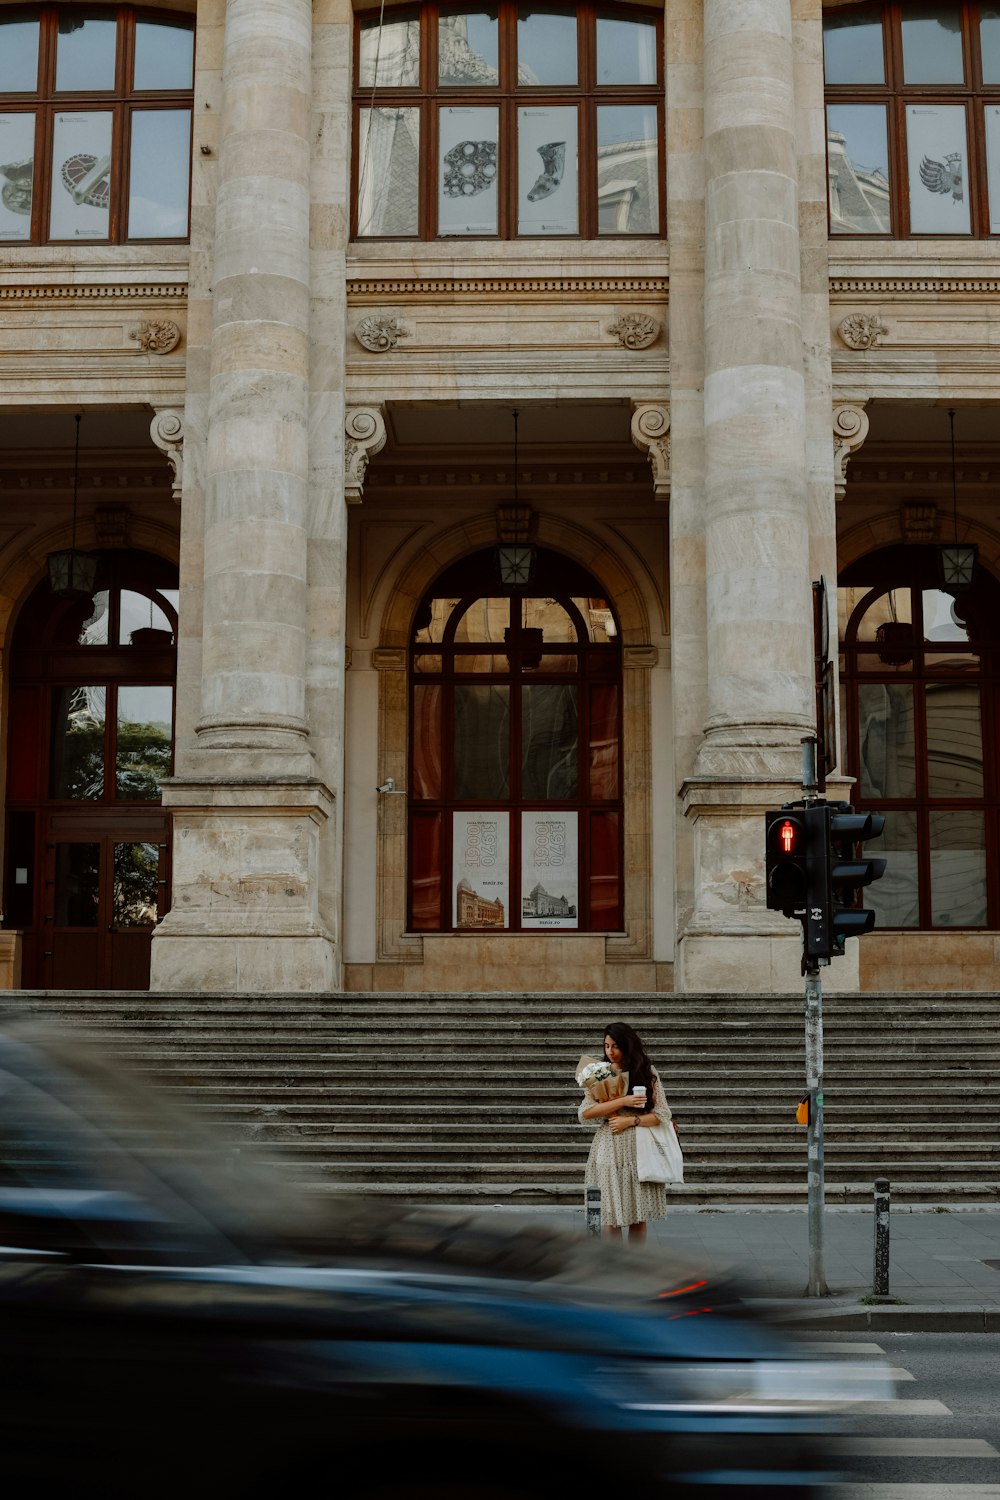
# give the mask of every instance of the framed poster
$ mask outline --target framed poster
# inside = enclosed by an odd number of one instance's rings
[[[985,107],[985,123],[990,234],[1000,234],[1000,106],[990,105]]]
[[[578,116],[575,106],[531,106],[518,109],[518,235],[576,235],[579,231],[577,146]]]
[[[30,240],[34,161],[35,113],[0,113],[0,241],[25,241]]]
[[[494,107],[442,106],[438,115],[438,230],[441,235],[493,236],[497,234],[498,110]]]
[[[510,859],[509,813],[496,811],[455,811],[453,815],[453,848],[452,871],[453,893],[453,926],[457,929],[506,929],[509,925],[509,899]]]
[[[113,115],[108,111],[87,112],[57,113],[54,118],[50,225],[49,236],[52,240],[108,239]]]
[[[549,928],[574,929],[579,926],[578,905],[579,899],[578,816],[576,812],[523,811],[521,817],[521,916],[523,928]]]
[[[964,106],[920,104],[906,106],[906,119],[911,232],[918,234],[970,234],[970,221],[967,162],[966,112]]]

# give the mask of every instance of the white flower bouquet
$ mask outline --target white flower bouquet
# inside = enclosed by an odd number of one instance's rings
[[[597,1059],[584,1055],[577,1064],[576,1073],[576,1081],[593,1103],[603,1103],[623,1096],[625,1092],[625,1079],[623,1074],[611,1063],[603,1059]]]

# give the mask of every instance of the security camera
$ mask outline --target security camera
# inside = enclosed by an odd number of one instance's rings
[[[384,783],[376,787],[377,793],[384,794],[392,793],[396,790],[394,778],[388,777]]]

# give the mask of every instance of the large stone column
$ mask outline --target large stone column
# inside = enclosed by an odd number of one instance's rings
[[[192,734],[178,743],[177,774],[164,791],[174,816],[173,908],[158,930],[153,949],[153,987],[316,990],[330,987],[335,974],[333,945],[318,912],[321,831],[332,810],[331,795],[315,771],[306,721],[307,519],[309,461],[310,123],[312,8],[309,0],[228,0],[225,13],[221,135],[212,245],[204,244],[208,266],[195,262],[195,276],[210,276],[212,314],[203,469],[201,703]]]
[[[796,928],[762,907],[762,810],[796,794],[801,762],[800,738],[813,728],[809,489],[806,458],[806,416],[794,41],[790,0],[704,0],[704,159],[705,165],[704,400],[707,716],[694,770],[682,786],[683,807],[695,830],[695,901],[679,943],[679,981],[684,989],[771,989],[795,986],[797,978]]]

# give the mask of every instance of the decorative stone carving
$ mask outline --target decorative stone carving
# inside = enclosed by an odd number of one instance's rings
[[[653,345],[660,333],[660,323],[646,313],[629,313],[620,315],[606,330],[620,341],[623,347],[632,350],[641,350]]]
[[[910,544],[931,544],[937,539],[939,520],[937,505],[932,501],[904,502],[901,508],[901,527],[904,542]]]
[[[179,505],[182,496],[184,423],[182,414],[174,409],[163,409],[157,411],[151,423],[150,434],[154,443],[166,456],[173,472],[172,496]]]
[[[840,323],[838,329],[840,337],[846,346],[857,351],[866,351],[880,347],[881,337],[890,331],[879,314],[857,313],[846,316]]]
[[[370,459],[385,447],[387,438],[383,406],[349,408],[346,413],[345,432],[347,440],[344,455],[345,477],[345,501],[349,504],[361,503],[365,476]]]
[[[372,352],[383,352],[395,348],[400,338],[409,337],[408,332],[397,317],[373,314],[361,319],[355,331],[355,337],[362,346]]]
[[[855,452],[862,446],[868,435],[870,422],[863,403],[846,403],[835,406],[833,415],[835,491],[837,501],[843,500],[846,491],[848,463]]]
[[[497,508],[496,515],[497,539],[499,543],[511,544],[528,543],[531,537],[533,514],[530,506],[516,505],[502,505]]]
[[[128,508],[117,507],[113,508],[98,508],[95,512],[95,525],[98,546],[102,549],[117,548],[124,548],[130,545],[129,526],[131,516]]]
[[[647,453],[653,471],[654,495],[657,499],[668,499],[670,491],[670,413],[667,403],[634,402],[631,429],[632,440],[636,447]]]
[[[143,352],[164,355],[169,353],[176,348],[181,338],[181,331],[177,323],[171,320],[161,319],[144,321],[132,328],[129,333],[129,338],[137,342]]]

